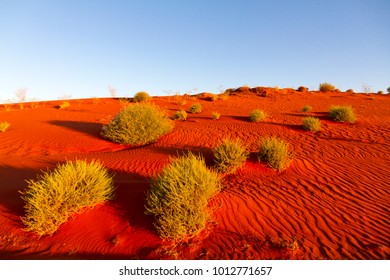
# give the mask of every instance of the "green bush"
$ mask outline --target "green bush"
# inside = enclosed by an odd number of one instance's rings
[[[0,132],[6,132],[10,125],[10,123],[6,122],[1,122],[0,125]]]
[[[79,160],[74,162],[68,162],[58,166],[51,173],[47,172],[39,176],[37,180],[30,180],[27,187],[22,193],[22,198],[25,202],[25,217],[22,218],[23,223],[27,226],[27,230],[35,232],[39,235],[52,234],[74,214],[81,211],[86,207],[91,207],[107,200],[113,199],[115,188],[113,184],[113,178],[103,166],[97,162],[89,162]]]
[[[353,108],[350,106],[332,106],[329,111],[329,117],[333,120],[339,122],[346,122],[353,123],[356,121],[356,117]]]
[[[310,112],[312,109],[312,107],[308,105],[306,105],[302,108],[302,112]]]
[[[101,135],[105,138],[114,142],[122,144],[143,145],[157,141],[160,137],[170,132],[173,128],[173,122],[155,105],[148,103],[136,103],[125,108],[117,114],[109,124],[103,126]]]
[[[175,240],[179,240],[183,239],[187,236],[196,234],[203,230],[210,219],[210,211],[208,208],[209,201],[213,195],[217,193],[221,188],[221,179],[218,174],[207,169],[204,159],[200,156],[196,156],[191,153],[173,161],[169,166],[165,167],[160,175],[153,180],[152,187],[148,192],[146,198],[145,213],[155,216],[155,226],[160,236],[165,239]]]
[[[321,123],[319,119],[314,117],[307,117],[303,119],[303,121],[302,125],[305,130],[312,132],[316,132],[321,130]]]
[[[139,92],[135,94],[134,98],[134,102],[139,102],[148,101],[150,99],[150,95],[146,92]]]
[[[196,104],[192,104],[189,109],[189,112],[194,114],[199,113],[202,111],[202,105],[198,103],[194,103]]]
[[[216,112],[212,112],[211,117],[213,120],[218,120],[220,117],[220,113]]]
[[[249,120],[252,122],[259,122],[264,121],[267,117],[267,113],[264,111],[257,109],[251,112],[250,112],[249,116]]]
[[[233,173],[243,165],[248,157],[249,154],[245,146],[240,142],[242,141],[236,140],[224,139],[220,145],[213,149],[213,153],[214,159],[216,166],[216,170],[219,172],[230,174],[228,173]]]
[[[172,118],[175,120],[177,120],[186,121],[187,117],[187,114],[185,110],[179,110],[175,112]]]
[[[263,139],[259,146],[259,152],[258,157],[259,161],[265,162],[272,168],[281,171],[285,169],[290,163],[292,159],[292,154],[289,150],[289,144],[283,140],[275,137],[268,137]]]
[[[321,83],[319,87],[319,90],[323,92],[329,92],[327,91],[331,92],[335,91],[336,87],[335,89],[335,86],[329,83]]]

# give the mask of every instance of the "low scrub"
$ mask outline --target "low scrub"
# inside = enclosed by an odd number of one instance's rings
[[[271,168],[281,171],[285,169],[290,163],[292,159],[292,154],[289,150],[289,144],[283,140],[275,137],[268,137],[263,139],[259,146],[259,152],[258,157],[259,161],[267,163]]]
[[[210,221],[210,212],[208,205],[211,197],[221,189],[221,179],[218,174],[207,169],[204,159],[200,156],[189,154],[180,158],[176,159],[169,165],[163,169],[161,174],[153,180],[151,188],[147,194],[146,198],[145,213],[155,216],[155,226],[159,235],[164,239],[175,240],[181,240],[189,236],[197,234],[205,228],[208,221]]]
[[[314,117],[307,117],[303,119],[303,124],[302,122],[303,129],[307,130],[305,131],[316,132],[321,130],[321,123],[319,119]]]
[[[1,122],[0,125],[0,132],[6,132],[10,125],[10,123],[6,122]]]
[[[211,117],[213,120],[218,120],[220,117],[220,113],[216,112],[212,112]]]
[[[310,112],[312,109],[312,107],[308,105],[306,105],[302,108],[302,112]]]
[[[150,95],[146,92],[139,92],[135,94],[134,98],[134,102],[139,102],[148,101],[150,99]]]
[[[319,90],[323,92],[332,92],[336,90],[335,86],[329,83],[321,83],[319,87]]]
[[[101,134],[103,137],[114,142],[122,144],[139,145],[145,145],[157,141],[162,136],[170,132],[174,126],[172,121],[168,118],[166,114],[155,105],[148,103],[136,103],[125,108],[117,114],[109,124],[103,126]]]
[[[46,172],[41,175],[35,180],[28,181],[28,186],[22,193],[22,198],[25,203],[25,215],[22,219],[23,223],[27,226],[27,230],[35,232],[39,235],[52,234],[74,214],[79,212],[87,207],[91,207],[97,204],[114,198],[114,194],[115,188],[113,184],[113,178],[109,173],[100,163],[96,162],[87,163],[87,161],[67,162],[59,166],[51,172]]]
[[[245,146],[239,140],[235,140],[225,139],[220,145],[213,149],[213,153],[215,164],[216,170],[219,172],[228,174],[233,173],[243,165],[248,157],[249,154]]]
[[[196,104],[192,104],[189,109],[189,112],[194,114],[199,113],[202,111],[202,105],[199,103],[194,103]]]
[[[70,103],[66,101],[65,101],[57,107],[59,108],[57,109],[63,109],[70,106]]]
[[[264,111],[259,109],[253,110],[255,111],[250,112],[249,116],[249,120],[252,122],[260,122],[264,121],[267,118],[268,114]]]
[[[177,120],[186,121],[187,117],[187,112],[184,110],[179,110],[175,112],[172,118],[174,119],[172,120]]]
[[[333,120],[339,122],[346,122],[353,123],[356,121],[356,117],[353,108],[350,106],[332,106],[329,111],[329,117]]]

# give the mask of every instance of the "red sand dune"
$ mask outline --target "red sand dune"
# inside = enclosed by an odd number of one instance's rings
[[[117,99],[84,100],[80,102],[69,101],[71,106],[63,109],[56,108],[62,101],[43,102],[36,108],[13,109],[9,111],[0,109],[0,120],[11,124],[8,131],[0,134],[0,259],[267,259],[390,259],[390,96],[342,93],[298,92],[290,89],[268,90],[268,96],[264,98],[262,91],[251,92],[243,87],[228,99],[213,101],[186,97],[187,104],[183,105],[174,97],[155,97],[152,101],[171,113],[181,108],[187,109],[194,101],[203,104],[203,113],[190,115],[186,122],[176,121],[174,131],[153,144],[135,148],[106,141],[99,135],[102,125],[108,122],[122,107]],[[204,232],[194,239],[178,244],[161,241],[153,226],[153,217],[144,215],[144,198],[153,176],[158,174],[172,156],[177,156],[188,150],[204,154],[208,165],[213,166],[211,149],[225,137],[239,137],[252,150],[252,156],[238,173],[224,177],[225,188],[210,203],[214,208],[213,221]],[[92,208],[76,215],[53,235],[39,238],[33,233],[24,231],[20,218],[25,213],[19,191],[28,186],[25,180],[35,179],[41,170],[53,169],[58,163],[75,159],[99,159],[107,168],[116,173],[117,199]],[[279,173],[258,162],[254,153],[261,138],[267,135],[279,136],[290,143],[296,157],[286,171]],[[354,106],[358,119],[355,124],[335,123],[326,116],[330,105],[349,105]],[[317,116],[322,122],[322,131],[315,133],[304,132],[301,127],[302,118],[307,115]],[[258,108],[268,111],[269,117],[264,123],[251,123],[247,121],[248,112]],[[311,105],[314,109],[307,114],[300,111],[304,105]],[[215,122],[210,116],[216,110],[222,117]]]

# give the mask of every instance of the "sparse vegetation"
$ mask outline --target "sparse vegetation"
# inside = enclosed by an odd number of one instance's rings
[[[101,134],[103,137],[114,142],[122,144],[143,145],[157,141],[160,137],[170,132],[173,128],[173,123],[164,112],[160,110],[157,106],[150,103],[138,103],[129,106],[121,110],[113,119],[109,124],[103,126]]]
[[[106,169],[98,162],[89,162],[79,160],[74,162],[68,162],[58,166],[51,172],[46,172],[41,175],[35,180],[28,181],[28,186],[22,193],[22,198],[25,203],[25,215],[22,219],[23,223],[27,226],[27,230],[35,232],[39,235],[52,234],[74,214],[81,211],[87,207],[91,207],[97,204],[113,198],[115,189],[112,177]]]
[[[139,92],[135,94],[134,98],[134,102],[141,102],[148,101],[150,99],[150,95],[146,92]]]
[[[190,154],[174,160],[171,164],[164,168],[161,174],[153,180],[152,186],[146,197],[145,213],[155,216],[155,226],[160,236],[165,239],[174,240],[182,240],[188,236],[196,234],[203,230],[210,219],[210,211],[208,208],[208,204],[212,196],[218,192],[221,188],[221,177],[216,173],[207,169],[204,159],[200,156]]]
[[[382,95],[383,93],[383,91],[378,91],[377,94]]]
[[[308,88],[303,86],[300,86],[297,91],[302,92],[307,92],[308,90]]]
[[[238,140],[224,139],[220,145],[213,149],[213,153],[215,164],[216,170],[219,172],[230,174],[228,173],[233,173],[243,165],[248,157],[249,154],[245,146]]]
[[[353,108],[350,106],[332,106],[329,111],[329,117],[333,120],[339,122],[346,122],[353,123],[356,121],[356,117]]]
[[[6,132],[10,125],[10,123],[6,122],[0,122],[0,132]]]
[[[191,105],[189,109],[189,112],[194,114],[199,113],[202,111],[202,105],[199,103],[195,103]]]
[[[252,122],[259,122],[264,121],[267,117],[268,116],[266,112],[262,110],[258,109],[254,110],[255,111],[250,112],[249,116],[249,120]]]
[[[389,88],[388,86],[387,91],[390,95],[390,87]]]
[[[316,132],[321,130],[321,123],[319,119],[314,117],[307,117],[303,119],[303,121],[302,125],[305,130],[312,132]]]
[[[265,162],[272,168],[281,171],[285,169],[290,163],[292,159],[292,154],[289,150],[289,144],[283,140],[276,137],[267,137],[262,140],[259,146],[259,152],[258,157],[259,161]]]
[[[329,83],[321,83],[319,87],[319,90],[322,92],[331,92],[335,91],[336,87],[335,89],[335,86]]]
[[[187,117],[187,112],[184,110],[179,110],[175,112],[172,118],[175,120],[177,120],[186,121]]]
[[[220,113],[216,112],[212,112],[211,117],[213,120],[218,120],[220,117]]]
[[[349,89],[345,92],[350,93],[354,93],[353,89]]]
[[[308,105],[306,105],[302,108],[302,112],[310,112],[312,109],[312,107]]]
[[[66,101],[65,101],[57,107],[60,109],[63,109],[70,106],[70,103]]]

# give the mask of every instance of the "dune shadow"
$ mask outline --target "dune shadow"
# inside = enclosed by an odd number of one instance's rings
[[[249,117],[245,116],[226,116],[234,120],[242,121],[244,122],[248,122],[248,123],[250,122]]]
[[[102,124],[98,123],[88,122],[72,121],[68,121],[52,120],[54,121],[49,121],[50,124],[57,126],[63,127],[68,129],[86,134],[95,137],[99,137],[100,139],[100,133],[102,128]]]

